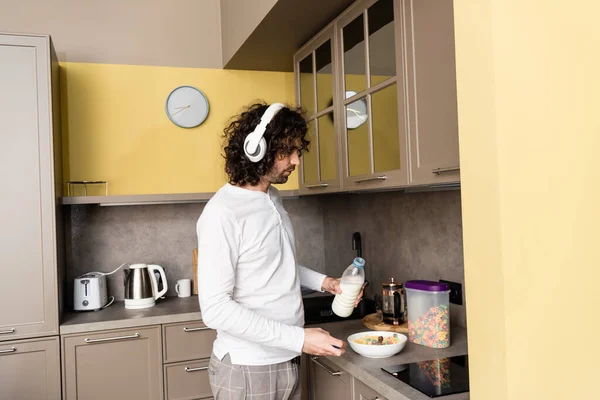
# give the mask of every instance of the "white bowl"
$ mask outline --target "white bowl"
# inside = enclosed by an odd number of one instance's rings
[[[392,356],[400,352],[405,346],[408,339],[404,334],[392,332],[380,331],[369,331],[365,332],[362,332],[351,335],[347,339],[350,346],[353,350],[364,357],[375,358],[384,358]],[[380,345],[369,345],[356,343],[353,341],[365,336],[383,336],[384,338],[396,335],[400,342],[396,344]]]

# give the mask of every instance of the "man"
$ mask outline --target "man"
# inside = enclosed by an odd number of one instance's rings
[[[332,278],[296,264],[294,231],[278,192],[271,184],[285,183],[299,163],[299,158],[308,145],[306,121],[298,111],[276,103],[268,107],[263,104],[253,104],[234,119],[225,130],[225,168],[230,180],[208,202],[197,224],[198,246],[198,292],[203,321],[208,327],[218,330],[208,371],[212,390],[216,400],[232,399],[275,400],[300,399],[299,356],[302,352],[315,355],[341,356],[347,344],[319,328],[304,329],[304,314],[300,286],[335,294],[341,292],[339,279]]]

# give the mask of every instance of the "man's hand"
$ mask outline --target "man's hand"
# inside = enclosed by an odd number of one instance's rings
[[[341,278],[326,277],[323,282],[322,286],[322,290],[328,292],[332,294],[339,294],[343,292],[340,285]],[[356,307],[362,299],[364,291],[365,286],[363,283],[363,286],[357,297],[355,302],[354,307]]]
[[[308,354],[320,356],[340,356],[344,354],[346,346],[346,343],[338,339],[333,337],[326,331],[320,328],[305,328],[304,331],[305,332],[304,343],[302,351]]]

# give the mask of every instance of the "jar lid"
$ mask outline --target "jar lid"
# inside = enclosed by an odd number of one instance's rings
[[[422,280],[413,280],[405,282],[405,288],[432,292],[449,291],[449,287],[448,284],[441,282]]]
[[[392,277],[386,282],[382,283],[382,287],[384,288],[395,289],[399,287],[400,288],[402,287],[402,283],[400,282],[395,282],[394,278]]]

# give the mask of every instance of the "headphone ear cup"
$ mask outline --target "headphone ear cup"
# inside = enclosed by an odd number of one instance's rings
[[[254,153],[251,154],[247,149],[247,147],[249,141],[247,137],[244,144],[244,150],[245,154],[248,158],[250,161],[255,163],[261,161],[264,157],[266,153],[266,146],[267,148],[266,142],[264,138],[261,138],[257,147]]]

